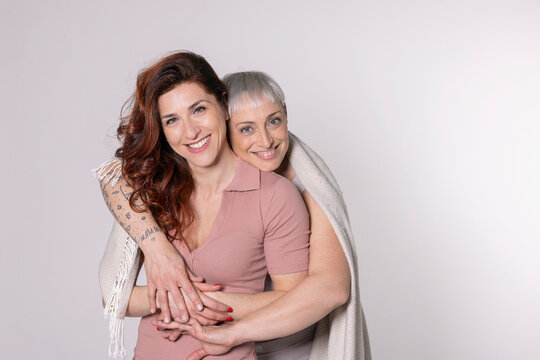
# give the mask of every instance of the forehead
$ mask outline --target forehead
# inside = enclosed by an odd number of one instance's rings
[[[279,112],[283,115],[283,108],[281,103],[267,99],[263,97],[258,98],[254,98],[248,94],[244,94],[231,114],[231,119],[232,123],[235,123],[249,121],[254,122],[261,121],[265,121],[269,115]]]

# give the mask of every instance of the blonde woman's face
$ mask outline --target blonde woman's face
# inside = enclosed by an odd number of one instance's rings
[[[246,96],[241,102],[239,108],[235,113],[230,115],[229,128],[229,133],[232,145],[234,151],[240,158],[263,171],[274,171],[280,166],[287,152],[289,145],[289,141],[287,127],[287,118],[286,109],[282,107],[280,103],[270,101],[263,98],[260,107]]]

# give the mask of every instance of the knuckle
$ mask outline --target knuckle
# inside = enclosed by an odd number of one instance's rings
[[[159,295],[157,299],[158,299],[158,301],[162,304],[166,304],[167,302],[167,297],[162,295]]]

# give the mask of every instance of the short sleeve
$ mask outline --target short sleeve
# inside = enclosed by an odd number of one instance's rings
[[[272,187],[267,196],[263,196],[263,222],[265,227],[264,246],[265,256],[269,274],[278,275],[304,271],[309,268],[309,216],[303,200],[295,186],[285,178],[279,177]]]

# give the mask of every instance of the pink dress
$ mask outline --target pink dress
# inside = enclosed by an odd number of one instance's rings
[[[256,293],[264,290],[266,274],[285,274],[308,270],[309,236],[309,219],[303,200],[293,184],[275,173],[263,172],[238,158],[238,164],[233,181],[224,191],[221,205],[209,235],[203,244],[191,253],[184,242],[174,241],[173,244],[184,258],[188,267],[196,274],[205,278],[207,283],[222,283],[224,292]],[[161,337],[159,333],[151,323],[153,315],[141,318],[134,360],[181,360],[201,347],[200,341],[184,334],[177,342],[169,342]],[[236,347],[226,354],[219,356],[209,356],[204,359],[257,359],[254,349],[254,343],[250,342]]]

